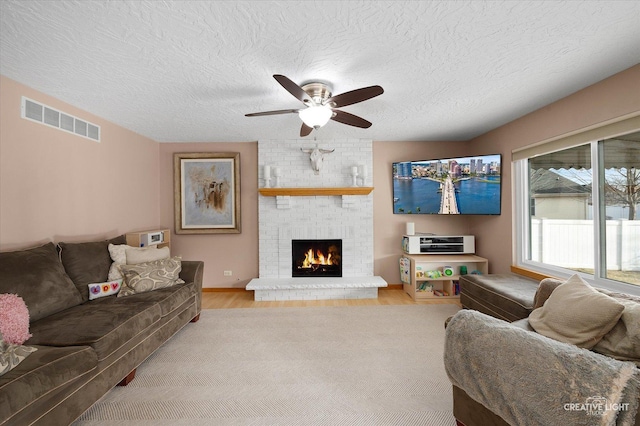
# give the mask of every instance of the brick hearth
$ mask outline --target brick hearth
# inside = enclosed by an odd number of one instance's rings
[[[247,290],[254,290],[254,301],[299,300],[351,299],[377,298],[377,292],[379,287],[387,287],[387,283],[380,277],[373,276],[371,277],[306,278],[262,278],[254,279],[246,286]]]

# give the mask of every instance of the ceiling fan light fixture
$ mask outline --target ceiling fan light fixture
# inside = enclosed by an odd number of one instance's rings
[[[325,105],[316,105],[300,110],[298,114],[301,120],[308,126],[312,128],[319,128],[325,125],[331,118],[333,114],[332,110],[329,106]]]
[[[308,136],[314,129],[318,129],[331,120],[347,125],[365,129],[370,127],[372,123],[362,118],[338,109],[342,107],[362,102],[380,95],[385,92],[381,86],[371,86],[353,90],[333,96],[331,92],[331,87],[325,82],[312,81],[301,86],[297,84],[284,75],[277,74],[272,75],[280,85],[298,100],[305,104],[306,108],[258,112],[257,113],[244,114],[249,117],[284,114],[297,113],[303,122],[300,132],[301,137]]]

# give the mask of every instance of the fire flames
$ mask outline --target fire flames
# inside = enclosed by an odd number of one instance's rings
[[[326,256],[318,250],[314,256],[313,249],[309,249],[305,255],[305,259],[302,264],[302,268],[308,268],[313,266],[311,265],[330,265],[339,264],[332,259],[332,254],[330,253]]]

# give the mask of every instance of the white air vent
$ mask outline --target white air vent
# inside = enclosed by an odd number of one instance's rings
[[[71,133],[99,142],[100,142],[100,126],[88,122],[45,105],[22,96],[21,111],[21,117],[44,124]]]

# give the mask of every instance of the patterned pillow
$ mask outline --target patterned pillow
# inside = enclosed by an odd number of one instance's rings
[[[184,281],[178,277],[181,270],[181,257],[174,257],[172,258],[159,260],[133,265],[121,265],[120,269],[124,278],[121,290],[117,295],[120,297],[147,292],[184,283]]]
[[[120,279],[102,283],[96,283],[88,284],[89,292],[89,300],[92,300],[103,297],[116,294],[120,291],[123,279]]]
[[[37,350],[37,348],[26,346],[10,344],[4,341],[0,333],[0,377],[14,368],[28,356],[33,352]]]

